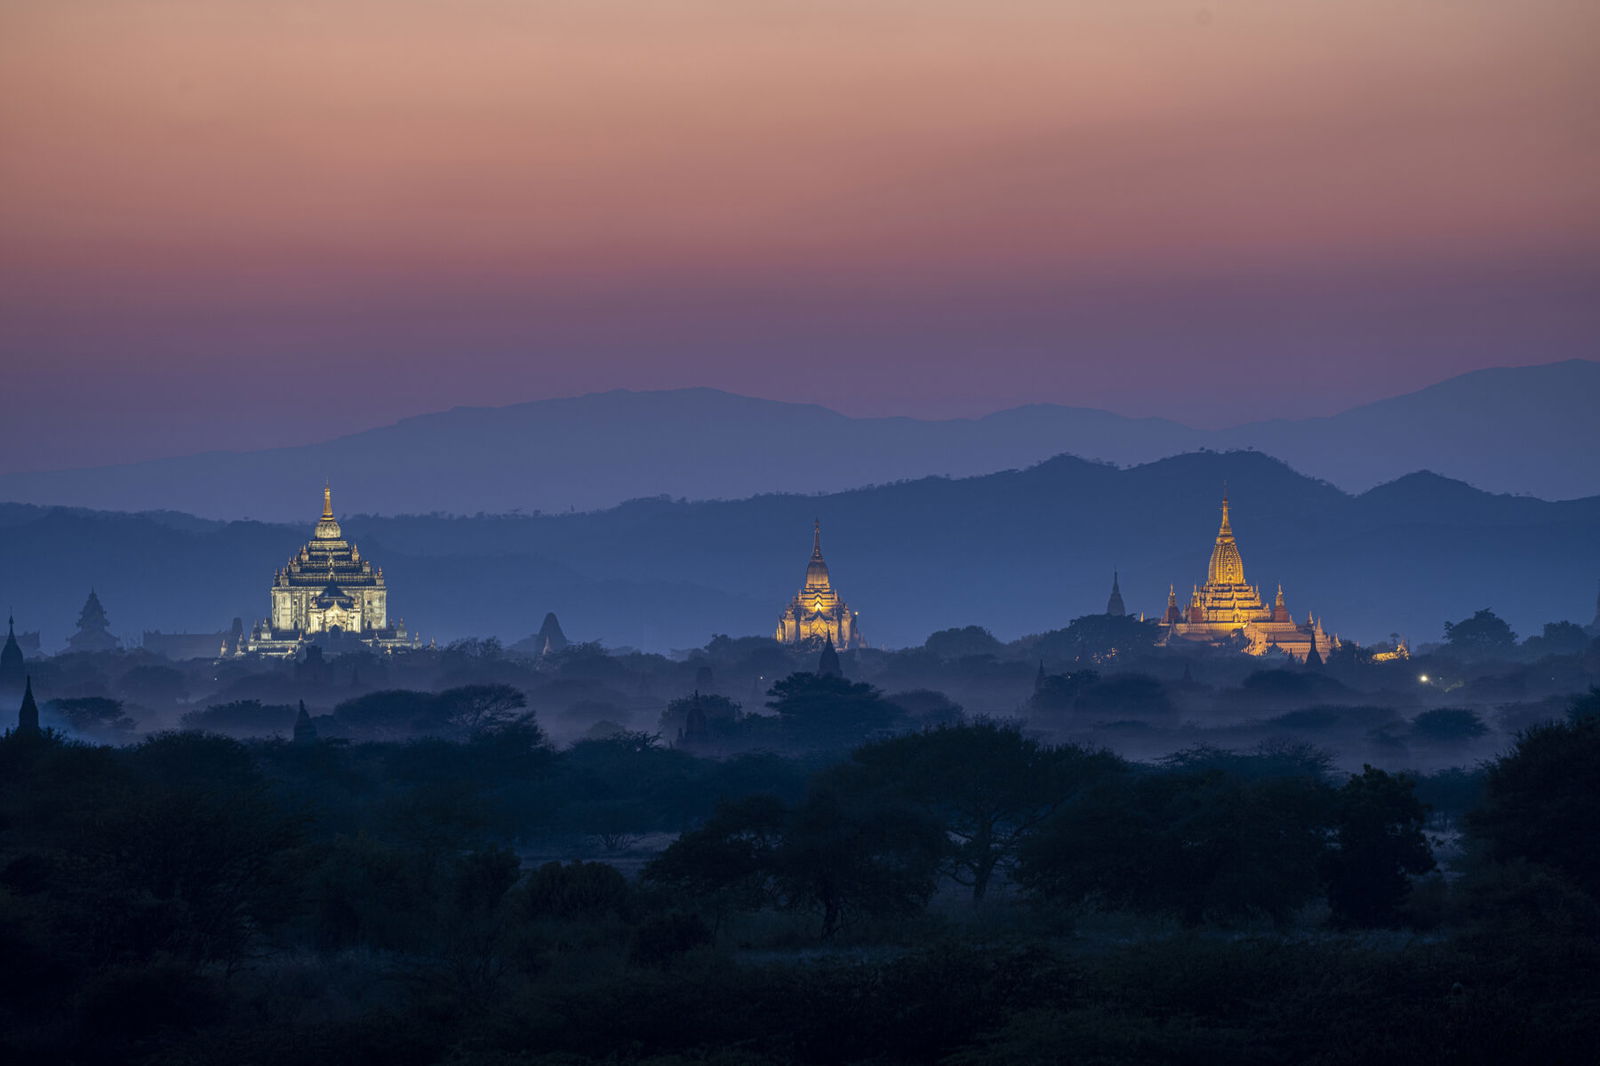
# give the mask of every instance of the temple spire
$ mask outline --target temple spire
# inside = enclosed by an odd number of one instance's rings
[[[331,500],[331,482],[325,481],[324,492],[324,503],[322,515],[323,520],[330,520],[334,518]]]
[[[18,718],[17,733],[21,735],[38,735],[40,731],[39,720],[39,710],[31,686],[31,675],[26,680],[23,700],[19,710]]]
[[[15,636],[13,618],[8,617],[8,632],[4,645],[0,649],[0,691],[13,692],[19,687],[17,683],[26,679],[26,667],[25,660]]]
[[[317,731],[302,698],[299,702],[297,715],[293,727],[293,741],[297,744],[309,744],[315,742],[317,738]]]
[[[812,557],[814,559],[821,559],[822,555],[820,545],[820,519],[814,519],[814,539]]]
[[[1208,568],[1207,586],[1233,585],[1238,586],[1246,583],[1240,554],[1231,527],[1229,497],[1224,483],[1221,521]]]
[[[820,653],[817,674],[824,677],[843,677],[841,662],[830,633],[826,638],[824,646]]]
[[[1105,614],[1113,616],[1124,616],[1126,612],[1125,604],[1120,589],[1118,572],[1113,570],[1113,583]]]

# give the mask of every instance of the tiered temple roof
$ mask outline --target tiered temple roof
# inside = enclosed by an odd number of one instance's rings
[[[807,565],[804,582],[800,590],[780,615],[774,639],[784,643],[798,643],[832,641],[836,648],[844,649],[866,646],[859,632],[856,616],[831,584],[831,576],[820,546],[820,519],[814,525],[813,549]]]
[[[325,486],[323,511],[314,529],[312,539],[276,573],[274,585],[281,588],[317,588],[329,592],[360,588],[384,588],[383,571],[361,556],[359,550],[354,544],[344,539],[342,528],[333,513],[331,499],[331,486]]]
[[[1162,618],[1165,641],[1184,640],[1223,643],[1243,636],[1250,654],[1280,651],[1300,660],[1308,659],[1313,649],[1323,656],[1341,644],[1337,636],[1329,637],[1319,620],[1308,615],[1305,624],[1294,623],[1286,604],[1283,589],[1279,584],[1273,604],[1268,607],[1257,586],[1247,583],[1242,558],[1231,524],[1231,506],[1225,490],[1220,525],[1209,560],[1206,583],[1194,586],[1186,609],[1180,610],[1174,588],[1169,590],[1169,600]]]
[[[390,625],[387,614],[387,589],[382,569],[374,566],[345,535],[333,511],[330,486],[325,486],[322,511],[309,541],[274,574],[271,590],[272,615],[254,628],[240,653],[290,656],[311,640],[338,642],[353,641],[370,648],[387,651],[417,646],[418,642],[407,634],[403,622]]]

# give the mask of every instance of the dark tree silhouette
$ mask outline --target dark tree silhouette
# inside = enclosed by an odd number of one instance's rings
[[[1159,627],[1155,621],[1143,621],[1132,615],[1094,614],[1073,619],[1066,628],[1041,635],[1032,648],[1034,654],[1052,662],[1066,662],[1095,665],[1136,661],[1152,649],[1160,635]]]
[[[1423,831],[1427,810],[1414,792],[1414,779],[1364,766],[1363,773],[1352,777],[1337,793],[1334,805],[1334,842],[1326,862],[1329,902],[1334,923],[1347,926],[1394,926],[1401,921],[1400,908],[1411,891],[1409,878],[1433,870],[1434,861]]]
[[[753,795],[720,804],[703,826],[682,834],[641,873],[644,882],[664,887],[692,905],[708,913],[718,927],[730,912],[758,910],[779,900],[775,884],[776,854],[784,839],[790,816],[789,808],[775,796]]]
[[[960,659],[974,656],[998,654],[1004,646],[990,631],[982,627],[974,625],[961,628],[944,629],[933,633],[925,640],[924,648],[943,659]]]
[[[1477,611],[1469,618],[1456,623],[1446,622],[1444,628],[1446,643],[1451,650],[1463,654],[1477,656],[1508,653],[1515,648],[1517,638],[1510,626],[1490,609],[1485,608]]]
[[[937,823],[908,807],[823,787],[815,790],[791,815],[782,845],[774,857],[777,884],[788,906],[821,912],[821,937],[830,939],[852,915],[875,916],[914,913],[924,907],[935,889],[937,865],[945,844]]]
[[[831,749],[851,747],[877,731],[889,728],[899,717],[897,709],[869,684],[852,682],[844,678],[797,673],[778,681],[771,690],[768,706],[777,712],[783,731],[790,741],[800,747]]]
[[[1411,733],[1418,739],[1443,744],[1464,743],[1482,736],[1488,732],[1488,728],[1477,713],[1468,709],[1436,708],[1418,714],[1411,722]]]
[[[1017,726],[983,719],[966,725],[943,727],[873,743],[856,750],[844,778],[858,788],[881,788],[911,803],[936,820],[951,842],[943,863],[944,871],[960,884],[970,887],[974,902],[982,902],[996,874],[1011,868],[1021,843],[1086,783],[1122,769],[1121,761],[1108,753],[1095,753],[1071,746],[1053,747],[1023,735]]]
[[[1280,923],[1319,891],[1329,791],[1319,778],[1301,776],[1248,779],[1218,770],[1195,773],[1170,772],[1104,780],[1056,814],[1021,850],[1016,879],[1036,897],[1058,902],[1097,905],[1176,915],[1191,926],[1207,919],[1263,914]]]
[[[1485,782],[1485,803],[1466,818],[1469,830],[1486,844],[1490,856],[1499,861],[1524,860],[1558,870],[1591,895],[1600,896],[1600,835],[1594,830],[1600,823],[1600,788],[1596,772],[1600,764],[1600,716],[1586,714],[1568,721],[1537,726],[1522,734],[1511,752],[1488,767]]]

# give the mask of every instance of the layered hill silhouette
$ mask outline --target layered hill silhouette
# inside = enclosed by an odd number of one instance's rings
[[[1600,497],[1562,502],[1489,494],[1433,473],[1414,473],[1355,496],[1257,452],[1188,454],[1126,469],[1063,456],[1026,469],[962,479],[932,478],[816,496],[770,495],[725,502],[638,501],[592,513],[552,516],[344,517],[345,532],[388,574],[391,611],[427,637],[496,635],[510,641],[527,636],[552,609],[571,637],[659,650],[700,646],[714,633],[766,634],[804,574],[813,517],[823,521],[823,543],[837,586],[857,611],[868,640],[885,647],[918,644],[936,629],[978,623],[1006,638],[1060,627],[1074,617],[1103,610],[1113,567],[1131,611],[1159,612],[1172,582],[1181,596],[1203,578],[1226,480],[1248,579],[1269,591],[1280,581],[1298,618],[1314,610],[1332,630],[1365,642],[1399,631],[1416,642],[1440,639],[1441,623],[1492,606],[1525,635],[1551,620],[1590,621],[1600,564]],[[210,521],[173,513],[129,514],[0,505],[0,591],[27,629],[42,628],[47,649],[62,645],[89,586],[96,587],[117,633],[223,629],[235,614],[251,621],[265,614],[270,574],[309,537],[315,507],[297,524]]]
[[[1061,453],[1131,465],[1203,448],[1260,450],[1350,492],[1363,491],[1414,469],[1430,469],[1486,490],[1564,499],[1600,494],[1600,466],[1590,458],[1600,447],[1600,362],[1573,360],[1548,365],[1479,371],[1327,418],[1259,423],[1207,432],[1162,419],[1132,419],[1098,410],[1042,404],[1007,410],[977,419],[850,418],[821,407],[747,398],[711,389],[607,393],[494,407],[458,408],[313,445],[255,451],[222,451],[116,467],[0,475],[0,500],[123,510],[173,509],[211,518],[297,519],[315,501],[324,478],[331,479],[349,505],[374,514],[590,511],[644,496],[732,500],[764,492],[827,492],[932,475],[961,477],[1023,467]]]

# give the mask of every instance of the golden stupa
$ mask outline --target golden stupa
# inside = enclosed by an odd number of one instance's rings
[[[1279,650],[1302,662],[1315,651],[1320,659],[1342,643],[1337,636],[1330,637],[1323,629],[1322,621],[1309,615],[1302,624],[1294,621],[1286,605],[1282,585],[1277,588],[1274,603],[1268,607],[1257,588],[1246,581],[1242,558],[1231,526],[1230,501],[1224,491],[1221,521],[1209,562],[1206,583],[1194,588],[1186,609],[1180,609],[1174,587],[1169,587],[1169,601],[1161,621],[1164,642],[1190,641],[1223,644],[1244,640],[1243,650],[1255,656]]]

